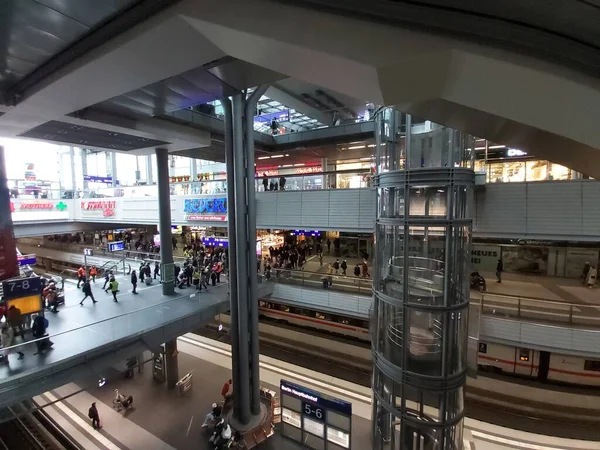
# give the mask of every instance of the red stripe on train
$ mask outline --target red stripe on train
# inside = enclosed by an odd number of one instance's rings
[[[547,371],[551,372],[579,376],[596,378],[600,378],[600,373],[580,372],[570,371],[562,369],[558,369],[550,367]],[[517,362],[496,358],[486,356],[479,354],[478,358],[492,361],[510,365],[516,365],[524,367],[531,367],[535,369],[539,369],[539,366],[535,365],[532,366],[528,364]]]
[[[357,332],[361,332],[368,335],[368,331],[361,328],[354,328],[350,326],[335,323],[298,315],[270,309],[268,308],[261,308],[259,309],[270,314],[278,315],[304,321],[316,323],[333,327]]]
[[[540,368],[536,365],[518,362],[496,358],[480,355],[479,353],[478,358],[492,361],[510,365],[537,369]]]

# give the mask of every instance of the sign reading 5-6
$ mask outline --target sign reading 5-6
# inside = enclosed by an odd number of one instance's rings
[[[227,213],[227,198],[202,198],[200,199],[185,199],[184,208],[184,212],[190,214],[208,213],[213,214],[223,214]]]

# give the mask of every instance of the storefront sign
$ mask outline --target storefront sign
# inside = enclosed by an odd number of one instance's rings
[[[81,207],[82,211],[89,212],[102,212],[102,216],[106,217],[110,217],[115,215],[116,204],[116,200],[109,200],[105,201],[81,201]]]
[[[185,216],[185,220],[214,221],[226,221],[227,219],[226,212],[227,214],[227,199],[223,197],[220,198],[185,199],[184,206],[184,212],[189,214]]]
[[[278,176],[280,172],[278,169],[274,169],[276,170],[268,170],[258,171],[257,174],[258,177],[265,177],[265,176],[269,177]]]
[[[298,174],[302,174],[321,173],[322,171],[322,167],[318,166],[315,166],[311,167],[300,167],[295,169],[295,173]]]
[[[228,238],[222,237],[216,237],[212,236],[214,237],[202,237],[201,240],[204,246],[209,246],[222,247],[227,248],[228,246]]]
[[[487,245],[473,244],[471,253],[472,271],[484,271],[491,272],[495,271],[498,261],[501,257],[501,247],[498,245]]]
[[[50,202],[24,202],[20,203],[20,209],[23,210],[50,210],[54,208],[54,203]]]

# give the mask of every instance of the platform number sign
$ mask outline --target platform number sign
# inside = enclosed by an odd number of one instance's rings
[[[478,347],[479,354],[480,353],[486,354],[487,352],[487,343],[481,342],[479,342]]]
[[[322,408],[305,402],[304,404],[303,402],[303,407],[304,415],[312,417],[320,421],[325,421],[325,417],[326,411]]]
[[[6,301],[14,299],[36,295],[41,295],[42,289],[40,277],[31,277],[29,278],[24,278],[5,281],[2,284],[4,300]]]

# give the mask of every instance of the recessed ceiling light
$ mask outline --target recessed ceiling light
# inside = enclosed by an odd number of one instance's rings
[[[263,156],[261,157],[256,158],[259,160],[270,159],[270,156]]]
[[[285,156],[283,155],[273,155],[271,156],[272,160],[274,158],[281,158]]]
[[[305,164],[303,163],[297,163],[299,164],[294,164],[295,167],[305,166]]]
[[[367,146],[365,145],[358,145],[356,146],[352,146],[347,148],[351,150],[355,149],[359,149],[364,148]]]

